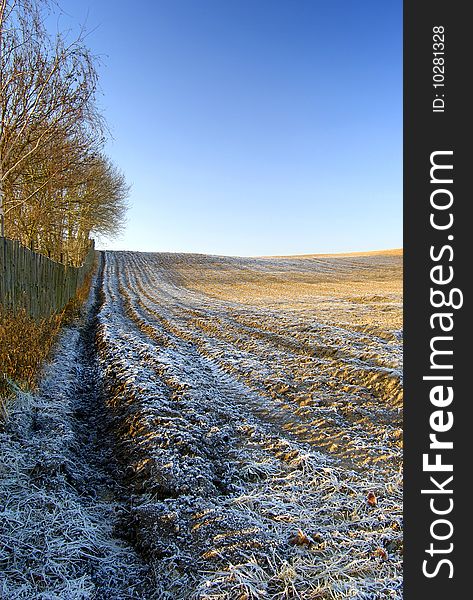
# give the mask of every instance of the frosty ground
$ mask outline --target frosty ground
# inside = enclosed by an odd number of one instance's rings
[[[235,258],[202,255],[104,252],[83,317],[65,331],[36,394],[19,393],[0,438],[1,598],[271,599],[402,598],[402,429],[402,255],[396,251],[366,255]]]

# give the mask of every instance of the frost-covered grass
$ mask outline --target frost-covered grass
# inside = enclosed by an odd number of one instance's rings
[[[34,394],[18,391],[0,440],[0,597],[32,599],[259,600],[356,598],[363,600],[402,598],[402,378],[400,256],[395,254],[369,256],[242,259],[196,255],[107,253],[99,296],[91,295],[83,322],[63,332],[55,357]]]
[[[5,599],[80,600],[103,598],[143,598],[141,582],[146,583],[147,567],[138,560],[136,554],[113,534],[116,502],[112,498],[102,500],[97,497],[98,475],[90,461],[90,448],[84,448],[77,434],[75,412],[78,408],[81,381],[88,378],[83,358],[83,347],[79,330],[76,326],[63,331],[54,359],[44,372],[38,391],[28,393],[16,388],[16,397],[10,402],[8,418],[0,435],[0,597]]]
[[[144,549],[170,598],[232,599],[243,598],[400,598],[402,550],[401,413],[401,349],[398,335],[399,317],[392,318],[390,327],[381,319],[368,326],[369,309],[379,315],[383,309],[366,299],[362,324],[355,320],[327,323],[328,305],[342,300],[313,299],[311,313],[294,308],[274,308],[281,290],[274,290],[271,303],[234,297],[228,287],[233,277],[237,287],[254,268],[266,270],[262,283],[278,270],[290,271],[294,262],[195,256],[112,253],[107,255],[98,332],[100,362],[108,389],[108,406],[115,419],[121,457],[129,466],[129,484],[135,491],[134,524],[137,543]],[[362,271],[365,292],[369,285],[369,262],[345,267],[356,281]],[[318,303],[323,303],[323,320],[316,320]],[[332,281],[338,275],[335,267],[330,264]],[[390,311],[399,310],[394,299]]]

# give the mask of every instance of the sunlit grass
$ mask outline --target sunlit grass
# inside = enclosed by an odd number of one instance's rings
[[[23,391],[35,389],[42,366],[50,354],[62,326],[68,323],[77,316],[79,309],[90,290],[90,274],[75,296],[60,313],[56,313],[46,318],[36,319],[30,316],[25,309],[19,309],[15,311],[7,311],[0,308],[0,422],[6,418],[8,411],[8,401],[18,388]]]

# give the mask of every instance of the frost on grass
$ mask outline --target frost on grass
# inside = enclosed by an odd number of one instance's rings
[[[92,469],[74,430],[74,412],[77,407],[78,383],[87,376],[81,355],[80,333],[77,327],[68,329],[63,333],[56,356],[45,373],[40,390],[33,394],[19,392],[11,407],[8,421],[0,435],[0,598],[10,599],[50,599],[141,598],[141,582],[146,582],[146,568],[137,558],[135,553],[113,535],[114,501],[101,502],[96,496],[97,474]]]
[[[88,303],[84,322],[66,330],[38,394],[19,394],[0,439],[1,598],[45,599],[258,600],[358,598],[364,600],[402,597],[402,445],[401,260],[399,255],[243,259],[194,255],[106,253],[104,267]],[[111,477],[106,462],[115,464],[120,477]]]
[[[114,419],[118,439],[117,450],[128,469],[128,484],[136,493],[130,523],[138,546],[148,556],[166,597],[215,600],[253,598],[401,598],[401,526],[401,348],[399,338],[399,256],[337,260],[231,259],[205,256],[107,253],[103,283],[103,303],[98,318],[99,359],[107,391],[107,406]]]

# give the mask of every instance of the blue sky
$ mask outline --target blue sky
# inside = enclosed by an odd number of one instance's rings
[[[370,250],[402,246],[402,2],[333,0],[142,0],[60,0],[65,15],[59,21],[60,28],[86,22],[89,47],[101,57],[100,82],[103,95],[99,100],[115,137],[106,150],[132,184],[131,205],[125,234],[101,247],[150,251],[195,252],[235,255],[284,254]]]

